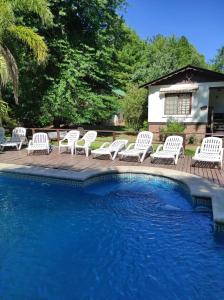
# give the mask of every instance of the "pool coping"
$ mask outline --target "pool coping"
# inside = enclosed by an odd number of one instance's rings
[[[28,175],[38,176],[51,178],[58,179],[63,179],[72,180],[76,181],[83,182],[93,177],[100,175],[108,174],[112,173],[141,173],[146,174],[166,177],[183,183],[188,187],[190,192],[193,197],[210,198],[212,202],[212,207],[214,224],[219,227],[224,227],[224,188],[216,184],[212,183],[206,179],[199,176],[180,171],[170,169],[150,167],[138,166],[120,166],[105,168],[92,169],[88,169],[81,171],[75,171],[73,170],[49,168],[33,166],[29,166],[13,164],[0,163],[0,171],[4,172]]]

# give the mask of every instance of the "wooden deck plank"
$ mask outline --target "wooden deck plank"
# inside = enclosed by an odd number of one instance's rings
[[[0,163],[5,163],[12,164],[36,166],[48,167],[66,169],[71,169],[77,171],[81,171],[89,169],[106,168],[120,166],[126,166],[130,165],[137,166],[146,166],[151,167],[172,169],[181,171],[197,175],[205,178],[221,186],[224,186],[224,171],[217,168],[217,166],[209,165],[197,165],[192,166],[191,157],[187,156],[180,158],[177,165],[171,164],[165,160],[155,163],[151,163],[150,157],[147,157],[141,165],[134,157],[129,160],[119,160],[117,157],[113,162],[106,157],[93,159],[91,155],[87,158],[83,155],[75,155],[73,156],[69,153],[65,153],[59,154],[56,148],[49,155],[45,154],[36,154],[28,156],[26,150],[22,149],[21,151],[10,151],[0,152]]]

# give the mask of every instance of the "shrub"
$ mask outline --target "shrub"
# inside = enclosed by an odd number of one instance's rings
[[[169,134],[182,133],[184,132],[185,126],[182,122],[180,122],[172,118],[169,118],[167,121],[166,126],[162,128],[160,128],[160,137],[163,141]]]
[[[143,123],[143,125],[141,129],[139,130],[143,131],[147,131],[149,127],[148,121],[146,119]]]
[[[197,138],[195,134],[194,134],[190,136],[188,140],[188,143],[191,144],[197,144]]]

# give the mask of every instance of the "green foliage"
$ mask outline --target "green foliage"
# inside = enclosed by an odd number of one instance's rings
[[[9,110],[8,104],[1,99],[0,100],[0,124],[2,127],[2,121],[6,118],[8,118],[8,114]]]
[[[143,131],[147,131],[149,127],[148,119],[147,121],[146,119],[143,123],[143,125],[141,129],[139,130]]]
[[[198,140],[195,134],[194,134],[190,136],[188,140],[188,143],[191,144],[197,144]]]
[[[65,54],[64,61],[58,65],[61,71],[57,80],[50,78],[48,79],[52,80],[53,84],[44,97],[42,109],[42,117],[41,121],[43,125],[49,124],[49,122],[60,121],[59,123],[86,124],[101,122],[110,119],[113,114],[117,111],[117,98],[110,95],[112,95],[111,87],[107,84],[106,75],[102,71],[100,63],[101,62],[100,57],[101,53],[96,52],[94,49],[84,45],[78,50],[69,47],[69,44],[62,41],[61,46]],[[94,85],[102,86],[98,91],[92,89]]]
[[[159,35],[148,41],[143,41],[138,37],[136,33],[126,28],[127,42],[119,53],[120,65],[121,67],[119,71],[122,82],[133,82],[139,84],[158,78],[188,64],[191,64],[197,66],[206,67],[205,59],[203,55],[199,54],[195,48],[184,36],[179,38],[174,36],[166,37]]]
[[[15,100],[18,103],[18,67],[14,55],[18,53],[18,47],[15,47],[15,39],[22,40],[27,45],[28,45],[33,52],[38,62],[42,62],[46,60],[48,50],[43,38],[36,33],[33,29],[22,25],[23,21],[22,13],[25,14],[28,12],[34,12],[41,18],[43,22],[50,23],[52,20],[52,16],[48,6],[48,2],[45,0],[0,0],[0,88],[10,81],[12,81]],[[13,51],[9,51],[12,47]]]
[[[129,85],[127,91],[126,95],[123,100],[124,117],[127,124],[129,126],[135,130],[138,131],[143,125],[143,123],[146,117],[147,111],[147,99],[148,91],[145,89],[139,89],[138,86],[134,85]]]
[[[169,118],[167,121],[166,126],[160,129],[160,133],[165,134],[163,135],[167,135],[171,133],[183,133],[185,129],[185,127],[184,123],[178,121],[173,118]]]
[[[9,80],[9,74],[6,60],[4,56],[0,54],[0,81],[3,87],[4,86],[5,86]]]
[[[49,3],[45,0],[12,0],[10,1],[15,11],[22,12],[26,11],[30,13],[34,13],[37,15],[41,18],[43,24],[45,24],[49,26],[53,24],[53,16],[49,8]]]
[[[211,60],[212,65],[212,69],[215,71],[220,72],[224,72],[224,47],[221,47],[218,51],[216,55],[212,61]]]
[[[48,50],[47,46],[44,41],[42,37],[36,33],[31,29],[25,26],[21,26],[11,25],[8,29],[11,34],[12,34],[23,42],[29,46],[29,47],[33,52],[38,63],[39,62],[43,62],[47,59]]]

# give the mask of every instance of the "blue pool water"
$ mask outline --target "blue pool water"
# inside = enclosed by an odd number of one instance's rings
[[[136,175],[135,177],[126,176],[104,179],[82,188],[67,184],[0,175],[0,299],[22,299],[87,300],[171,299],[224,299],[224,238],[212,232],[211,212],[193,208],[189,194],[183,187],[176,183],[162,178]]]

